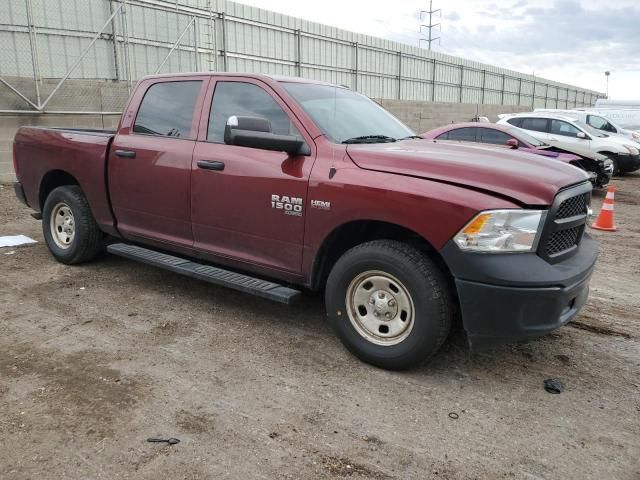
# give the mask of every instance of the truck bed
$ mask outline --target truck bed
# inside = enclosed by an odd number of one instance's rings
[[[24,187],[24,193],[29,206],[40,213],[42,206],[41,194],[47,190],[47,184],[58,175],[70,175],[78,184],[82,185],[97,223],[107,232],[114,232],[114,219],[111,213],[106,182],[106,163],[109,146],[115,134],[115,130],[99,129],[23,127],[16,133],[14,149],[14,166],[18,180]]]

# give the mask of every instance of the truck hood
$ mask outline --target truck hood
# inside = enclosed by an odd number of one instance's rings
[[[537,155],[514,151],[478,146],[468,146],[460,144],[448,144],[427,140],[405,140],[393,143],[353,144],[348,145],[347,153],[357,166],[364,169],[417,177],[464,186],[502,195],[526,205],[551,205],[556,194],[561,188],[588,180],[587,175],[578,168]]]

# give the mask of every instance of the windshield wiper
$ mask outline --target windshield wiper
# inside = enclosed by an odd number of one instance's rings
[[[424,138],[418,135],[411,135],[409,136],[403,137],[396,140],[414,139],[422,139]]]
[[[367,135],[363,136],[355,137],[342,141],[343,144],[366,143],[380,143],[395,142],[396,140],[395,138],[384,135]]]

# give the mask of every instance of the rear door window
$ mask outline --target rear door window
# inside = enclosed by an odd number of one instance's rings
[[[569,123],[561,120],[551,119],[551,128],[550,132],[553,134],[570,137],[576,137],[580,130]]]
[[[507,123],[517,127],[521,127],[523,118],[515,117],[517,118],[511,118],[507,120]]]
[[[510,135],[498,130],[486,128],[478,128],[479,138],[478,142],[484,143],[500,145],[506,145],[507,140],[514,139]]]
[[[459,141],[474,142],[476,141],[476,132],[477,128],[473,127],[463,127],[465,128],[454,129],[449,131],[447,138],[449,140]]]
[[[536,131],[541,132],[547,132],[548,130],[547,123],[548,125],[548,120],[545,118],[526,117],[522,118],[522,122],[520,128],[528,130]]]
[[[133,128],[133,133],[152,135],[185,138],[189,138],[191,130],[194,111],[196,102],[202,84],[200,80],[194,81],[163,82],[154,84],[147,90],[139,108]]]

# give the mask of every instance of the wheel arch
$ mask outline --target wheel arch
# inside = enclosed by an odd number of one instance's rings
[[[355,246],[369,241],[386,239],[400,241],[408,244],[431,257],[453,283],[453,278],[443,258],[428,240],[418,233],[411,229],[399,224],[376,220],[354,220],[340,225],[330,232],[324,239],[317,251],[312,266],[310,287],[315,291],[322,288],[333,266],[343,253]]]
[[[47,197],[55,188],[66,185],[75,185],[80,186],[80,184],[76,178],[71,174],[64,170],[56,169],[48,172],[44,175],[40,183],[38,194],[38,198],[40,211],[42,211]]]

